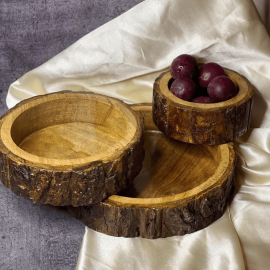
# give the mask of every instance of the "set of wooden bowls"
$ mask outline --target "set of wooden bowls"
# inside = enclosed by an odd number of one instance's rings
[[[171,77],[170,72],[163,73],[155,80],[153,92],[153,104],[139,104],[129,106],[117,99],[93,93],[65,91],[31,98],[21,102],[0,118],[0,178],[6,187],[10,188],[16,194],[32,200],[36,203],[50,204],[56,206],[67,206],[70,213],[94,230],[113,236],[155,238],[166,237],[195,232],[209,225],[223,214],[234,185],[236,157],[232,142],[247,131],[249,127],[253,96],[253,91],[249,83],[245,78],[233,71],[225,69],[226,73],[235,83],[239,90],[237,96],[227,101],[213,104],[200,104],[188,102],[177,98],[169,91],[168,86]]]

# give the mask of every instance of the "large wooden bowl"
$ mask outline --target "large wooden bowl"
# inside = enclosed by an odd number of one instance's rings
[[[34,97],[20,103],[0,118],[0,177],[5,186],[10,187],[15,194],[31,199],[36,203],[41,203],[55,205],[69,205],[78,206],[99,202],[111,195],[119,192],[129,184],[141,170],[142,162],[144,157],[143,140],[143,120],[121,101],[101,95],[86,92],[76,93],[67,91]]]
[[[152,120],[152,105],[144,105],[132,106],[132,108],[144,117],[146,130],[144,136],[146,154],[142,170],[129,187],[119,195],[110,196],[106,201],[92,205],[75,208],[69,206],[69,211],[77,218],[81,220],[90,228],[103,233],[114,236],[132,237],[157,238],[181,235],[194,232],[204,228],[220,217],[224,212],[230,194],[234,185],[236,158],[232,143],[218,146],[196,145],[184,143],[168,138],[157,129]]]
[[[209,104],[202,104],[185,101],[173,95],[169,90],[168,84],[172,78],[169,71],[161,74],[156,80],[154,84],[153,95],[153,119],[158,128],[168,137],[185,142],[196,144],[218,145],[234,141],[238,137],[244,134],[249,129],[253,97],[253,90],[249,82],[242,76],[231,70],[225,69],[226,74],[234,81],[239,90],[237,95],[233,98],[224,102]]]

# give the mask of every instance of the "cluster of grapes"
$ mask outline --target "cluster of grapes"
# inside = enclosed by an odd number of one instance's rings
[[[192,56],[187,54],[182,54],[177,57],[172,61],[170,69],[173,80],[173,82],[168,86],[172,94],[181,99],[197,103],[215,103],[227,100],[237,95],[237,89],[234,83],[230,78],[226,76],[224,69],[216,63],[207,63],[199,69],[196,59]]]

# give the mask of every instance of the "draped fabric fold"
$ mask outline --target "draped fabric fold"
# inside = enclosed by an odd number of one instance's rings
[[[139,238],[129,239],[131,238],[116,238],[98,233],[86,228],[86,233],[84,238],[77,269],[167,269],[215,269],[219,270],[228,269],[245,269],[241,248],[236,232],[229,216],[229,211],[227,210],[222,218],[213,224],[211,230],[204,230],[196,232],[196,236],[192,234],[181,237],[177,236],[163,239],[152,240]]]
[[[237,0],[189,0],[146,0],[122,15],[85,36],[46,63],[27,73],[11,85],[7,97],[7,104],[10,108],[20,101],[33,96],[63,90],[82,91],[92,91],[121,99],[128,103],[152,102],[152,89],[155,78],[164,70],[168,69],[173,58],[183,53],[194,55],[199,62],[216,62],[245,76],[254,87],[255,94],[250,131],[235,142],[238,159],[237,180],[235,193],[225,213],[221,218],[205,229],[189,235],[152,240],[138,238],[130,239],[112,237],[95,232],[87,228],[83,241],[78,262],[77,269],[239,269],[268,269],[270,244],[270,234],[268,228],[270,221],[270,168],[270,90],[270,39],[251,1]]]

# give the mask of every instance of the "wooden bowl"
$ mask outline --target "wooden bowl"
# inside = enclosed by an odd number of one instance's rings
[[[144,135],[145,145],[145,157],[142,170],[131,185],[119,195],[113,195],[105,201],[92,205],[75,208],[69,206],[69,211],[77,218],[81,220],[90,228],[103,233],[114,236],[153,238],[161,238],[195,232],[209,225],[223,214],[230,194],[234,185],[236,158],[232,143],[216,146],[186,144],[167,137],[157,129],[152,120],[152,105],[144,105],[132,106],[132,108],[144,117],[146,130]]]
[[[15,194],[31,199],[36,203],[40,203],[56,205],[71,205],[75,206],[92,204],[101,201],[125,188],[136,176],[140,172],[144,156],[143,141],[143,119],[121,101],[101,95],[84,92],[76,93],[69,91],[63,91],[57,93],[34,97],[20,103],[0,118],[0,177],[6,187],[10,187]]]
[[[202,104],[185,101],[173,95],[169,90],[168,84],[172,78],[169,71],[161,74],[156,80],[154,84],[153,97],[153,119],[158,128],[167,136],[180,141],[196,144],[201,144],[216,145],[223,144],[234,141],[238,137],[244,134],[248,129],[250,124],[250,120],[253,98],[253,90],[249,82],[242,76],[232,70],[224,69],[228,77],[231,78],[239,89],[238,93],[235,97],[223,102],[208,104]]]

